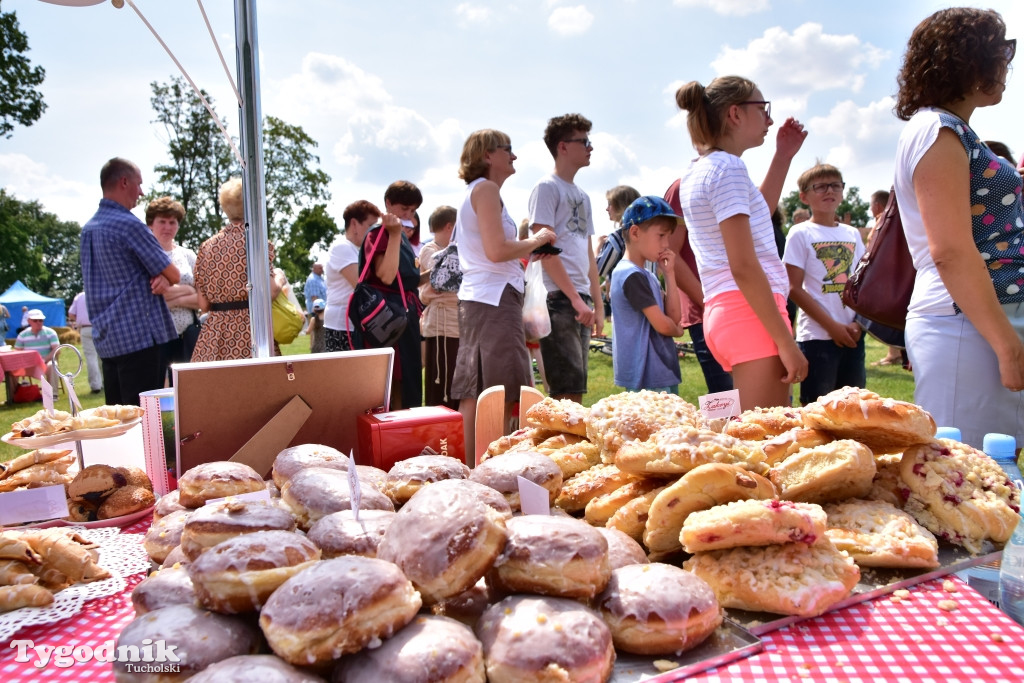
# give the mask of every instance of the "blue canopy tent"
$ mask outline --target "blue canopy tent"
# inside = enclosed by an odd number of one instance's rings
[[[26,306],[30,309],[40,309],[46,317],[45,324],[50,327],[66,326],[66,317],[65,304],[62,299],[43,296],[28,289],[19,279],[7,289],[0,297],[0,301],[8,310],[11,316],[8,322],[7,338],[13,338],[17,336],[16,329],[21,325],[22,307]]]

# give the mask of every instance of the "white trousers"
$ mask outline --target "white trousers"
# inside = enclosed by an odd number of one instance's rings
[[[93,330],[92,326],[79,327],[83,351],[85,356],[89,387],[93,391],[97,391],[102,389],[103,385],[103,378],[100,366],[100,362],[93,340]]]

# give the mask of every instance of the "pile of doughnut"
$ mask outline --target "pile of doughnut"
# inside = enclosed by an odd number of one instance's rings
[[[98,545],[87,540],[71,530],[47,529],[43,530],[0,530],[0,613],[27,607],[44,607],[54,602],[53,594],[74,584],[90,582],[111,577],[109,572],[98,565]]]
[[[994,461],[960,443],[934,439],[935,423],[921,408],[858,389],[843,389],[801,409],[754,410],[728,421],[707,421],[682,398],[647,391],[608,396],[590,408],[546,398],[528,411],[525,428],[495,442],[474,470],[447,456],[423,455],[398,462],[389,472],[359,465],[352,474],[348,458],[330,447],[311,444],[287,448],[276,457],[269,481],[241,462],[207,462],[181,475],[178,490],[158,500],[144,547],[160,569],[138,585],[131,596],[138,616],[120,634],[118,646],[163,639],[184,654],[180,675],[198,681],[255,679],[364,681],[407,680],[413,671],[430,680],[608,680],[617,651],[667,659],[698,645],[719,627],[725,607],[807,616],[823,613],[850,593],[864,567],[936,567],[937,535],[976,552],[1008,538],[1020,499]],[[518,476],[549,490],[551,516],[519,514]],[[359,483],[357,516],[350,477]],[[135,680],[130,671],[115,669],[119,680]]]
[[[547,456],[511,453],[473,471],[454,458],[427,454],[398,462],[389,472],[358,465],[359,515],[353,511],[347,457],[327,446],[305,445],[285,449],[276,458],[269,482],[241,462],[203,463],[182,475],[178,490],[158,500],[144,546],[160,569],[136,586],[131,596],[138,616],[122,631],[117,645],[138,645],[148,638],[181,645],[182,677],[206,680],[262,679],[272,671],[283,680],[390,681],[608,680],[618,651],[668,657],[697,646],[716,630],[724,616],[708,583],[678,566],[649,562],[643,547],[619,531],[597,527],[567,514],[518,515],[518,493],[495,464],[522,461],[518,471],[540,483],[561,473]],[[131,672],[115,669],[119,680],[133,680]]]

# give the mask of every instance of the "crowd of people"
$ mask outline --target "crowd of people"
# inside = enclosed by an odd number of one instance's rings
[[[839,296],[872,236],[870,226],[855,229],[838,214],[847,187],[841,168],[818,162],[796,179],[806,215],[794,214],[784,235],[779,202],[792,161],[809,134],[793,117],[777,126],[769,171],[756,185],[741,157],[765,142],[774,123],[769,95],[746,77],[725,76],[682,85],[675,94],[697,154],[665,192],[646,195],[624,184],[607,191],[607,210],[616,230],[596,245],[592,203],[575,178],[592,161],[591,121],[578,113],[551,117],[543,134],[554,168],[533,185],[522,235],[500,196],[503,183],[516,172],[512,140],[493,128],[473,132],[464,143],[458,171],[467,191],[459,207],[437,206],[427,221],[430,240],[420,243],[421,189],[399,179],[385,190],[382,209],[364,198],[345,207],[342,232],[316,261],[303,289],[312,351],[347,351],[367,346],[349,302],[361,282],[407,318],[394,349],[392,408],[444,403],[464,414],[470,444],[477,397],[486,387],[504,386],[510,401],[534,377],[523,325],[526,263],[540,259],[551,331],[538,342],[543,379],[550,396],[580,401],[587,390],[590,338],[612,320],[614,379],[623,388],[675,392],[681,379],[674,339],[688,333],[710,392],[738,389],[743,409],[807,403],[840,386],[865,386],[865,330]],[[969,126],[974,110],[999,104],[1016,44],[995,11],[955,8],[937,12],[920,23],[910,39],[898,80],[896,115],[908,123],[895,150],[894,189],[917,275],[905,332],[875,364],[902,363],[915,374],[915,399],[941,423],[960,428],[966,441],[978,445],[984,432],[1014,429],[1024,442],[1024,256],[1020,174],[1005,146],[984,142]],[[166,382],[168,363],[248,357],[251,347],[241,182],[233,178],[220,191],[227,224],[195,253],[174,242],[184,211],[170,196],[149,203],[144,224],[129,213],[142,193],[139,168],[124,159],[111,159],[100,174],[104,199],[81,233],[85,296],[72,312],[100,358],[108,403],[132,403],[140,392]],[[455,249],[461,284],[440,291],[431,284],[431,271]],[[872,221],[879,219],[890,196],[882,189],[871,196]],[[272,297],[288,284],[272,274]],[[194,340],[200,313],[209,313]]]

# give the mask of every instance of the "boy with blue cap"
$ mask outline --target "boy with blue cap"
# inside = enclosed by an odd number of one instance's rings
[[[681,316],[680,300],[674,276],[674,262],[677,256],[669,247],[669,237],[681,220],[661,197],[645,196],[634,201],[623,213],[621,228],[625,241],[626,254],[611,274],[611,302],[615,315],[613,319],[613,371],[615,384],[629,390],[646,389],[676,394],[681,379],[677,352],[673,338],[685,333],[679,321]],[[645,261],[654,262],[665,284],[664,292],[658,277],[643,268]]]

